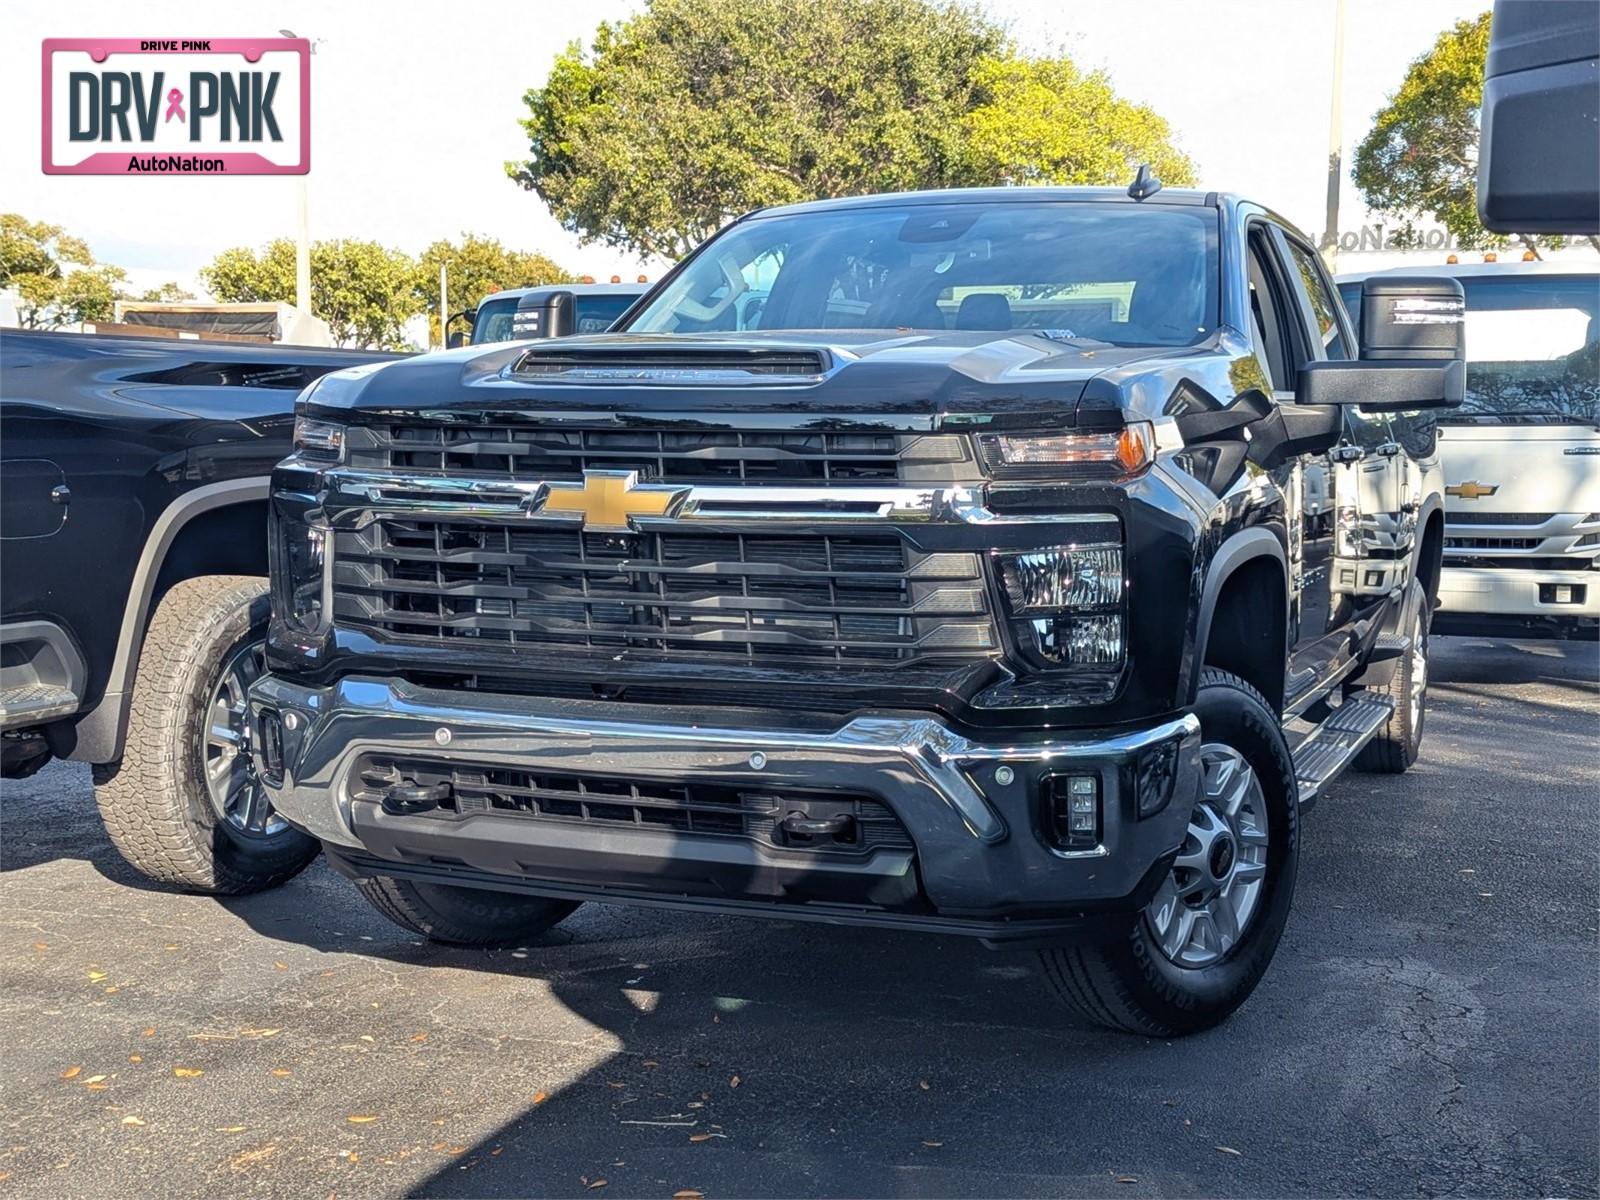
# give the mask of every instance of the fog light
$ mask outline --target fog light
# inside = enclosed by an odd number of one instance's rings
[[[1042,783],[1049,831],[1053,843],[1065,849],[1089,849],[1099,845],[1101,838],[1101,809],[1098,777],[1094,775],[1059,775],[1047,777]]]

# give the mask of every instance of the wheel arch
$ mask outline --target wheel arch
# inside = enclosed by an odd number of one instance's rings
[[[183,580],[211,574],[266,574],[267,546],[265,515],[271,477],[258,476],[207,484],[176,497],[158,517],[140,552],[124,607],[115,652],[103,695],[97,704],[71,725],[52,731],[52,748],[60,757],[93,763],[109,763],[120,757],[138,662],[150,617],[164,592]]]
[[[1193,703],[1204,667],[1213,666],[1226,670],[1249,682],[1281,713],[1283,701],[1288,647],[1288,558],[1278,537],[1266,528],[1252,527],[1231,536],[1213,555],[1204,580],[1198,612],[1187,702]],[[1244,636],[1245,628],[1219,624],[1218,614],[1223,600],[1239,591],[1252,598],[1264,620],[1251,625],[1262,632],[1254,639]]]

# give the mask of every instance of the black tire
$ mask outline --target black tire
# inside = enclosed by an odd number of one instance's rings
[[[1420,642],[1420,657],[1408,650],[1399,662],[1387,687],[1377,690],[1389,696],[1394,705],[1393,715],[1362,750],[1355,765],[1363,771],[1383,773],[1404,773],[1419,758],[1426,713],[1430,615],[1426,597],[1413,595],[1415,611],[1411,633],[1412,640]],[[1421,682],[1414,703],[1412,691]],[[1420,593],[1420,584],[1413,585]]]
[[[551,929],[579,907],[579,903],[477,889],[434,884],[380,876],[355,880],[358,890],[377,910],[398,926],[442,944],[481,946],[529,940]]]
[[[265,637],[269,610],[266,581],[250,576],[207,576],[177,583],[165,594],[148,625],[140,656],[121,760],[93,768],[97,805],[114,846],[131,865],[154,882],[203,893],[240,894],[272,888],[292,878],[316,857],[318,842],[291,827],[253,835],[236,830],[214,809],[203,771],[205,735],[209,722],[209,705],[224,667],[240,649]]]
[[[1162,1038],[1181,1036],[1211,1028],[1226,1019],[1250,996],[1270,963],[1288,918],[1296,879],[1298,852],[1298,796],[1291,759],[1277,716],[1258,691],[1234,675],[1208,668],[1203,673],[1195,709],[1201,721],[1203,742],[1225,744],[1241,755],[1260,781],[1267,828],[1266,868],[1259,900],[1238,941],[1210,966],[1186,967],[1173,962],[1162,950],[1144,912],[1127,933],[1106,941],[1042,951],[1044,973],[1060,996],[1086,1018],[1118,1030]]]

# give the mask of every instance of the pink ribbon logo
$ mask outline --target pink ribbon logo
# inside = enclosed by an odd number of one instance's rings
[[[181,121],[186,121],[186,115],[182,106],[183,94],[179,88],[173,88],[168,94],[169,105],[164,119],[167,123],[175,116]]]

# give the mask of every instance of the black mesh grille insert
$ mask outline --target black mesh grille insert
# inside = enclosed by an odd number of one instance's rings
[[[449,795],[433,813],[445,819],[481,814],[602,826],[628,826],[693,836],[742,838],[780,849],[865,855],[879,849],[912,850],[911,838],[891,809],[871,796],[798,790],[764,790],[695,782],[663,782],[502,766],[480,766],[370,754],[358,763],[351,800],[378,803],[388,788],[397,784],[450,784]],[[791,816],[828,822],[834,829],[824,834],[795,833],[783,824]]]
[[[682,531],[628,535],[586,533],[570,527],[383,515],[358,531],[336,533],[334,618],[341,626],[368,629],[393,639],[490,647],[560,647],[761,665],[851,665],[951,661],[985,655],[996,646],[977,554],[914,551],[897,535],[763,535]]]

